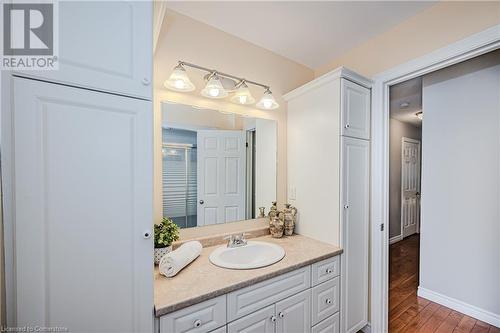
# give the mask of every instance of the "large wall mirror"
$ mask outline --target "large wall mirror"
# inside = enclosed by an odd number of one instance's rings
[[[277,123],[272,120],[249,117],[215,110],[201,109],[186,105],[163,102],[162,107],[162,182],[163,216],[171,218],[179,227],[186,228],[224,223],[256,218],[259,213],[259,207],[270,207],[272,201],[276,201],[277,139]]]

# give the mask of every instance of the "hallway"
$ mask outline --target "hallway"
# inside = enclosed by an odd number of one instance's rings
[[[463,333],[467,332],[500,333],[500,329],[425,299],[417,296],[419,261],[419,235],[415,234],[390,246],[389,293],[389,332],[415,332],[450,332]]]

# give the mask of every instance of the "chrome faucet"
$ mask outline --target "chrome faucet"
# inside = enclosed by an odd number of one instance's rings
[[[223,238],[226,240],[228,240],[227,247],[230,248],[239,247],[247,245],[247,241],[245,237],[246,236],[250,234],[246,233],[240,233],[242,234],[238,234],[230,235]]]

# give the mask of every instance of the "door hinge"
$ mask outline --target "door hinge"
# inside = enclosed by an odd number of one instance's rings
[[[250,146],[249,145],[247,141],[245,144],[246,144],[246,147]]]
[[[384,223],[383,223],[381,224],[380,225],[380,231],[384,231]]]

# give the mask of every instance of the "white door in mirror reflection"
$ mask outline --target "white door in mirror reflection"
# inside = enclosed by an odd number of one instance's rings
[[[197,224],[199,226],[243,220],[245,216],[245,176],[246,160],[245,132],[228,130],[200,130],[197,134],[198,185]]]

